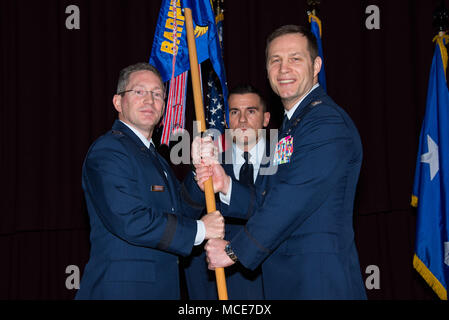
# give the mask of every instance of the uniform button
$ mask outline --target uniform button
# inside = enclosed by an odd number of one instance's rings
[[[174,212],[176,210],[173,208],[171,208],[171,211]]]
[[[265,190],[260,194],[263,196],[265,196],[266,192],[266,190]]]
[[[177,259],[176,263],[179,265],[179,259]]]

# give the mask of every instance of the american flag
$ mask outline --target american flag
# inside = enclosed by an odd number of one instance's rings
[[[186,71],[175,78],[170,80],[170,86],[165,113],[164,120],[164,127],[161,138],[161,144],[169,145],[169,139],[171,134],[176,134],[179,130],[183,130],[185,126],[185,103],[186,99],[187,79],[188,71]]]
[[[225,111],[223,99],[223,95],[219,89],[219,83],[218,78],[212,70],[209,74],[209,78],[207,84],[207,88],[208,92],[206,96],[207,97],[206,108],[206,125],[208,129],[214,129],[220,131],[223,135],[225,131]],[[223,151],[222,145],[219,145],[219,149]]]
[[[214,129],[220,131],[222,134],[220,141],[218,141],[219,150],[224,151],[224,134],[226,126],[226,120],[230,111],[226,110],[221,87],[219,79],[212,67],[208,75],[206,102],[206,125],[208,129]],[[220,6],[220,1],[217,1],[217,6],[215,9],[217,30],[221,46],[223,53],[223,24],[224,18],[222,6]]]

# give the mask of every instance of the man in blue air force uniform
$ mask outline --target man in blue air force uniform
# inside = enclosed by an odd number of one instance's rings
[[[109,132],[97,139],[89,149],[83,167],[82,180],[91,226],[91,250],[76,299],[180,299],[178,255],[185,256],[190,253],[194,244],[199,245],[205,239],[224,237],[224,223],[223,218],[218,211],[204,217],[200,221],[195,219],[201,212],[201,205],[196,205],[186,192],[189,186],[180,185],[168,164],[156,151],[151,139],[154,128],[163,114],[165,93],[163,83],[159,73],[154,67],[146,63],[139,63],[123,69],[120,74],[117,92],[113,99],[113,104],[118,113],[118,118]]]
[[[267,110],[265,101],[257,90],[252,85],[240,85],[230,90],[229,99],[229,124],[232,134],[231,147],[221,154],[222,165],[225,171],[230,177],[252,188],[256,184],[260,184],[263,179],[258,173],[260,168],[269,164],[265,155],[266,141],[262,133],[257,131],[269,125],[270,114]],[[209,299],[214,300],[218,299],[215,277],[214,273],[208,270],[204,252],[202,246],[194,249],[197,253],[188,257],[185,269],[189,299]],[[250,271],[239,264],[236,264],[226,270],[226,282],[229,299],[234,300],[263,299],[263,287],[260,267]],[[226,217],[225,239],[232,239],[244,226],[246,219]],[[197,187],[195,192],[201,192]],[[198,170],[204,170],[201,166]]]
[[[266,59],[268,77],[272,88],[280,97],[285,110],[285,116],[272,162],[273,174],[265,176],[264,182],[254,191],[229,178],[214,164],[208,172],[213,172],[214,188],[227,197],[229,206],[222,205],[223,215],[245,215],[249,211],[253,211],[244,229],[229,241],[211,239],[205,246],[210,269],[229,266],[237,262],[252,270],[261,264],[265,299],[365,299],[366,295],[360,269],[353,231],[353,203],[362,160],[362,147],[358,132],[348,115],[330,99],[318,84],[318,76],[321,66],[321,60],[317,53],[316,39],[307,29],[297,26],[282,26],[272,33],[267,40]]]

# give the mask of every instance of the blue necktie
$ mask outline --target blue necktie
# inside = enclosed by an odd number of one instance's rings
[[[168,180],[164,169],[160,159],[159,160],[159,155],[154,146],[150,142],[150,146],[149,149],[151,153],[155,158],[156,159],[155,163],[158,170],[161,174],[163,178],[167,183],[168,185]]]
[[[281,127],[281,132],[284,132],[289,122],[289,120],[286,114],[285,113]]]
[[[249,152],[244,152],[243,155],[245,162],[242,166],[239,173],[239,181],[244,184],[247,185],[253,185],[254,183],[254,171],[253,164],[249,163]]]

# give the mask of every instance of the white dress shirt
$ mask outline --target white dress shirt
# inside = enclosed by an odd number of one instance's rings
[[[264,156],[266,145],[265,138],[260,138],[256,145],[248,151],[250,156],[248,162],[253,164],[254,172],[253,178],[255,183],[261,163]],[[232,144],[233,152],[233,167],[235,178],[239,179],[240,170],[245,161],[243,157],[243,150],[239,148],[236,144]],[[232,179],[230,178],[229,188],[227,194],[225,195],[222,193],[219,194],[221,202],[229,205],[231,197],[232,185]]]

